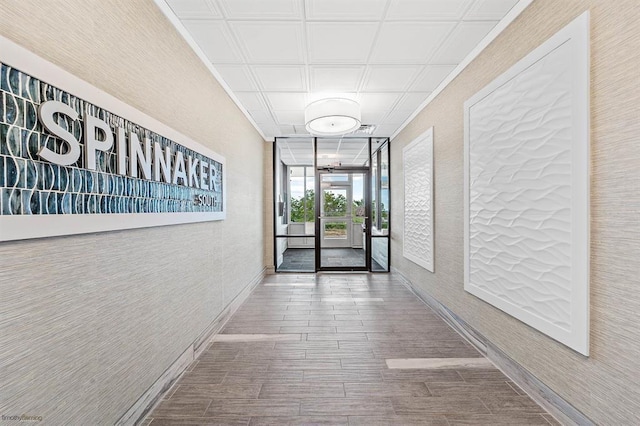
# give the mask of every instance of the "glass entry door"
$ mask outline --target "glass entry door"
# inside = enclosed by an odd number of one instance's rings
[[[319,270],[342,270],[346,271],[363,270],[368,270],[369,230],[369,198],[367,170],[346,170],[318,171],[317,178],[317,192],[320,196],[316,198],[316,209],[318,216],[316,235],[316,262]]]

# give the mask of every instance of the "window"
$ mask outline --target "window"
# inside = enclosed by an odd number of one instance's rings
[[[314,233],[313,227],[315,211],[314,178],[313,168],[304,166],[290,166],[289,184],[290,190],[290,198],[289,202],[290,208],[290,219],[291,223],[305,223],[305,228],[304,233],[309,235]]]
[[[371,186],[372,190],[372,225],[374,233],[378,235],[387,235],[389,227],[389,154],[388,144],[386,143],[372,155],[372,169],[371,178],[372,182]]]

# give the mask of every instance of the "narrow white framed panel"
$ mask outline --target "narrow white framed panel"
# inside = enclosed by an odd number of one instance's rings
[[[403,253],[404,257],[434,273],[434,208],[433,185],[434,172],[433,159],[433,126],[403,148],[404,200],[404,216]]]
[[[465,290],[584,355],[589,355],[589,62],[589,16],[587,11],[556,34],[472,97],[465,103],[464,186],[464,286]]]
[[[226,219],[226,166],[224,157],[140,111],[5,38],[0,37],[0,241],[5,241],[217,220]],[[73,160],[62,159],[71,156]]]

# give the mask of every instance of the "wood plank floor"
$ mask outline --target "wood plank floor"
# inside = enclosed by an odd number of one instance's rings
[[[480,358],[481,354],[449,327],[432,311],[389,274],[280,274],[268,276],[230,320],[221,333],[169,392],[145,421],[144,425],[486,425],[557,425],[556,421],[497,369],[482,363],[469,362],[468,358]],[[387,360],[413,359],[410,369],[388,368]],[[435,360],[436,368],[414,368],[421,365],[430,366],[424,358],[451,359],[445,363]]]

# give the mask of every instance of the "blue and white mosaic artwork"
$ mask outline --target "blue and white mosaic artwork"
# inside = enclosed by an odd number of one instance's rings
[[[74,96],[7,65],[0,63],[0,215],[105,214],[198,212],[223,212],[223,164]],[[38,106],[48,100],[56,100],[69,106],[79,114],[79,120],[73,120],[62,114],[56,115],[57,124],[72,134],[84,149],[82,125],[84,115],[88,113],[109,124],[113,131],[117,126],[137,135],[139,140],[147,138],[165,148],[170,147],[171,152],[181,153],[185,159],[190,157],[209,164],[210,170],[215,170],[215,181],[214,190],[130,177],[118,173],[116,152],[96,151],[96,170],[89,170],[84,163],[86,157],[81,155],[77,162],[68,166],[61,166],[46,161],[37,155],[43,147],[62,155],[67,148],[65,142],[45,130],[38,119]]]

